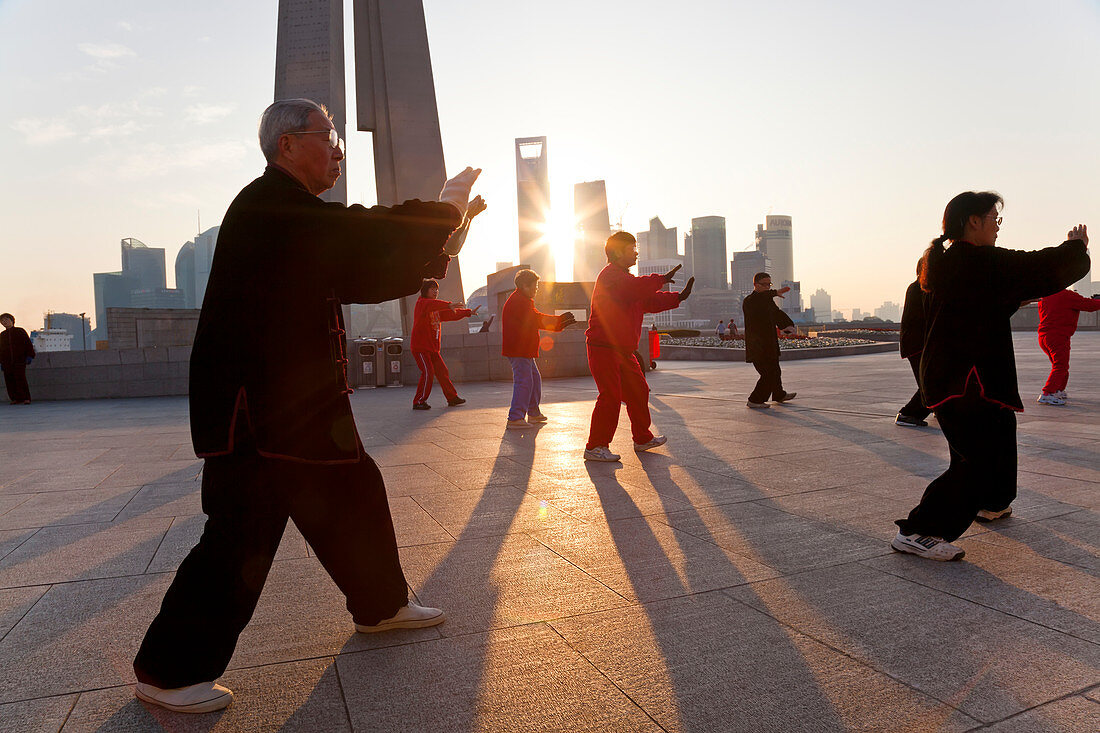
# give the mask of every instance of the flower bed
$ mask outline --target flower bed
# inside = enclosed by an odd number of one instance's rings
[[[779,339],[780,349],[804,349],[872,344],[877,340],[842,337],[824,336],[819,336],[813,338],[795,339]],[[745,349],[745,343],[743,339],[722,340],[715,336],[704,336],[689,338],[673,338],[662,335],[661,340],[662,345],[683,346],[719,347],[741,349]]]

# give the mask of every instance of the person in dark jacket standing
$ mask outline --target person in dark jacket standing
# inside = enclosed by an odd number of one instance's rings
[[[918,387],[908,403],[899,410],[895,420],[896,425],[904,426],[923,427],[927,426],[926,418],[932,411],[924,405],[919,384],[920,355],[924,348],[925,329],[924,296],[920,283],[921,262],[917,261],[917,280],[910,284],[906,291],[901,322],[899,350],[902,358],[909,360]]]
[[[193,445],[203,459],[202,506],[208,518],[200,541],[181,564],[134,661],[137,697],[174,711],[203,713],[231,703],[233,693],[215,681],[226,669],[240,633],[252,615],[289,517],[293,520],[347,600],[357,632],[431,626],[444,621],[443,612],[410,602],[382,477],[360,442],[349,401],[341,303],[377,303],[416,293],[425,277],[443,277],[450,254],[457,254],[451,236],[464,220],[470,189],[479,172],[468,168],[446,184],[438,202],[409,201],[395,207],[349,207],[317,198],[340,177],[343,147],[325,109],[310,100],[277,100],[263,112],[259,129],[260,146],[269,164],[263,174],[240,192],[225,213],[192,351],[189,394]],[[287,334],[294,334],[293,348],[287,348]]]
[[[24,329],[15,326],[15,317],[9,313],[2,313],[0,319],[4,330],[0,334],[0,367],[3,371],[6,389],[12,405],[23,405],[31,403],[31,397],[26,377],[26,368],[36,355],[31,340]]]
[[[780,354],[777,332],[777,328],[789,335],[796,331],[791,318],[775,304],[774,298],[782,296],[791,289],[785,286],[777,291],[771,288],[771,277],[765,271],[754,274],[754,291],[744,298],[742,305],[745,321],[745,338],[746,362],[752,363],[760,376],[754,389],[748,398],[747,407],[757,409],[769,407],[767,400],[771,399],[780,404],[796,397],[796,392],[786,392],[783,388],[779,360]]]
[[[920,367],[920,384],[925,404],[933,409],[951,451],[948,469],[929,484],[918,506],[897,523],[899,530],[891,545],[895,550],[946,562],[964,557],[964,551],[953,543],[975,519],[991,521],[1008,516],[1016,493],[1017,450],[1015,412],[1023,410],[1017,384],[1010,318],[1022,302],[1056,293],[1089,271],[1086,226],[1073,227],[1063,244],[1036,251],[1016,251],[996,247],[1003,200],[994,192],[966,192],[949,201],[943,217],[943,235],[932,241],[923,258],[920,282],[927,299],[925,338]]]

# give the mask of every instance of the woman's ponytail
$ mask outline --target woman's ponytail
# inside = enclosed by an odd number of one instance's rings
[[[919,278],[922,291],[927,292],[931,292],[933,285],[933,271],[938,269],[939,263],[946,251],[944,244],[949,237],[945,234],[932,240],[929,246],[925,251],[921,259],[920,272]]]

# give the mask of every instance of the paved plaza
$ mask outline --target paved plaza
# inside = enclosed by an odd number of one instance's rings
[[[200,463],[191,451],[185,398],[55,402],[0,410],[0,731],[388,731],[559,730],[563,731],[1100,730],[1100,333],[1087,332],[1075,337],[1068,407],[1035,405],[1048,366],[1031,333],[1015,337],[1026,412],[1020,416],[1020,493],[1011,519],[973,527],[962,540],[966,560],[946,565],[891,552],[892,520],[904,516],[946,464],[947,448],[938,428],[897,428],[891,418],[914,390],[909,366],[892,353],[785,363],[785,386],[800,393],[795,402],[763,411],[744,408],[757,374],[745,363],[664,362],[650,377],[654,422],[669,444],[643,456],[632,452],[625,414],[612,449],[623,454],[622,464],[586,464],[580,458],[595,393],[590,379],[549,380],[543,391],[549,425],[533,431],[504,431],[510,383],[459,384],[468,405],[449,409],[436,388],[430,412],[411,411],[412,388],[361,391],[351,396],[363,440],[385,474],[406,576],[420,602],[445,608],[449,619],[438,628],[356,635],[341,595],[291,525],[253,618],[222,681],[238,696],[223,712],[188,717],[149,707],[133,698],[131,660],[179,563],[201,533]]]

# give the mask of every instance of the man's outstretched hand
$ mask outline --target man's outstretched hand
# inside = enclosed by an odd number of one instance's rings
[[[468,222],[478,215],[486,210],[487,204],[482,197],[479,195],[469,202],[466,212],[466,218]]]
[[[1081,239],[1087,245],[1088,245],[1088,241],[1087,226],[1083,224],[1079,224],[1069,231],[1067,235],[1067,240]]]
[[[577,321],[575,315],[571,312],[567,312],[560,317],[560,328],[563,329],[569,326],[574,325]]]
[[[679,300],[682,302],[686,300],[690,295],[692,291],[695,280],[692,276],[687,282],[683,290],[679,294]],[[680,268],[678,265],[676,269]]]
[[[779,297],[783,297],[783,295],[791,290],[791,286],[785,286],[777,290],[777,294]]]
[[[664,282],[669,283],[674,283],[674,278],[678,270],[682,269],[682,265],[677,265],[669,271],[663,275]]]
[[[466,216],[472,187],[482,170],[468,167],[446,182],[439,196],[439,201],[449,203],[455,206],[464,217]]]

